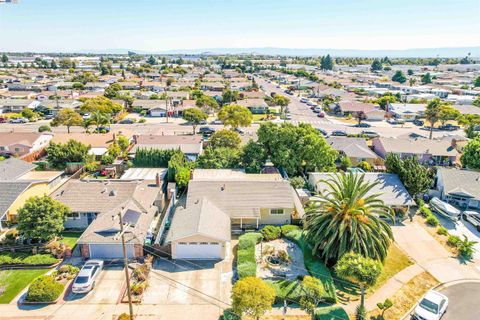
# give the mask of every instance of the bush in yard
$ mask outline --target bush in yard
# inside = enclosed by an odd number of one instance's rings
[[[223,314],[220,320],[241,320],[241,319],[237,314],[236,315],[230,307],[229,309],[225,309],[223,312]]]
[[[305,180],[300,176],[296,176],[298,177],[294,177],[289,180],[290,181],[290,185],[295,189],[299,189],[304,188],[305,184]]]
[[[440,223],[437,217],[432,214],[428,216],[427,215],[426,222],[427,224],[434,227],[438,226]]]
[[[447,240],[447,244],[453,247],[456,247],[459,242],[461,241],[460,237],[459,237],[455,235],[450,235]]]
[[[126,313],[123,313],[119,315],[118,320],[132,320],[134,319],[130,319],[130,315]]]
[[[477,242],[475,241],[470,241],[464,234],[463,236],[463,240],[459,240],[457,244],[458,253],[459,257],[461,257],[468,260],[471,260],[475,251],[475,247],[474,247]]]
[[[421,208],[420,206],[420,213],[424,218],[428,218],[427,217],[432,215],[432,214],[431,210],[427,207],[426,206],[422,206]]]
[[[13,265],[17,264],[22,265],[51,265],[57,263],[59,260],[54,257],[50,254],[37,254],[33,255],[26,253],[14,253],[10,252],[6,253],[0,254],[0,265]]]
[[[64,285],[58,282],[51,276],[41,276],[33,281],[28,290],[26,298],[26,301],[33,302],[51,302],[56,300],[64,290]]]
[[[362,305],[358,305],[356,309],[355,319],[358,320],[367,320],[367,311],[366,307]]]
[[[254,246],[263,240],[263,236],[259,233],[248,233],[239,237],[239,241],[238,246],[239,249],[244,249],[249,247]]]
[[[255,248],[256,244],[260,242],[263,238],[260,233],[248,233],[239,237],[239,241],[237,251],[237,274],[240,279],[251,276],[256,276],[256,265]]]
[[[349,279],[353,279],[358,282],[363,283],[367,285],[373,285],[376,281],[381,272],[383,267],[381,263],[377,260],[371,259],[373,258],[368,258],[356,253],[351,252],[342,256],[335,266],[335,270],[338,275],[343,278]]]
[[[366,172],[372,171],[372,167],[369,163],[365,161],[362,161],[357,164],[357,167],[365,171]]]
[[[233,311],[237,314],[242,316],[245,315],[252,317],[258,318],[264,315],[266,311],[271,310],[275,299],[275,290],[268,285],[267,283],[256,277],[247,277],[240,280],[233,286],[231,295]]]
[[[445,227],[441,226],[437,229],[437,234],[442,235],[448,236],[446,235],[448,235],[448,231]]]
[[[266,241],[271,241],[280,238],[281,234],[281,230],[280,227],[276,226],[268,225],[263,228],[260,231],[263,237]]]
[[[282,236],[285,236],[292,231],[299,231],[301,230],[299,226],[295,225],[283,225],[279,228],[281,228],[281,232]]]
[[[242,279],[248,277],[252,277],[256,276],[256,262],[254,262],[249,261],[241,264],[237,264],[237,272],[239,279]]]

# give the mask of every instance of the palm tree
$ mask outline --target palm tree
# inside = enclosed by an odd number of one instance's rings
[[[434,99],[428,103],[425,112],[425,116],[426,120],[430,123],[430,130],[429,139],[432,139],[433,134],[433,130],[434,124],[438,121],[439,121],[442,108],[443,108],[443,104],[439,98]]]
[[[320,200],[313,202],[304,217],[304,224],[307,239],[312,245],[312,254],[319,254],[327,262],[335,262],[348,252],[355,252],[369,258],[384,260],[387,254],[388,247],[393,239],[393,235],[390,227],[387,222],[378,217],[383,215],[393,219],[392,210],[379,198],[380,194],[370,194],[370,190],[380,182],[366,182],[363,175],[351,173],[347,174],[341,173],[326,181],[326,190],[320,194]]]
[[[100,132],[100,126],[104,125],[109,126],[112,120],[112,119],[111,115],[103,113],[97,110],[97,111],[92,112],[89,120],[90,124],[95,125],[97,130],[95,131]]]

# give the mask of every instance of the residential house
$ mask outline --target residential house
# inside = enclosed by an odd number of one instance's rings
[[[450,168],[438,168],[435,180],[435,188],[440,194],[440,198],[445,201],[464,208],[469,208],[480,209],[480,172],[477,171],[461,170]]]
[[[239,93],[239,94],[242,99],[263,99],[268,96],[262,91],[243,91]]]
[[[56,133],[51,141],[55,143],[66,143],[70,140],[75,140],[80,142],[90,147],[89,154],[93,154],[97,157],[101,157],[103,155],[107,152],[108,148],[115,140],[118,135],[124,135],[128,140],[132,140],[132,136],[131,132],[127,131],[119,131],[117,132],[111,132],[103,134],[77,133]]]
[[[0,99],[0,113],[21,113],[23,110],[28,108],[33,110],[34,109],[40,105],[40,101],[28,99]]]
[[[387,108],[387,112],[391,113],[394,117],[398,119],[402,119],[406,121],[412,121],[418,118],[423,117],[426,109],[426,104],[422,104],[400,103],[388,103]]]
[[[292,219],[300,219],[304,213],[300,200],[288,181],[283,180],[279,175],[246,174],[236,170],[232,173],[227,170],[223,170],[218,174],[213,174],[214,170],[207,170],[206,174],[196,174],[196,169],[190,182],[185,206],[177,208],[174,213],[171,225],[166,238],[166,243],[171,245],[171,255],[173,259],[198,259],[202,260],[215,259],[223,259],[229,251],[232,230],[242,230],[246,228],[258,229],[261,225],[270,224],[281,225],[291,223]]]
[[[346,115],[350,114],[355,117],[360,114],[364,116],[366,120],[375,121],[380,121],[384,119],[385,115],[385,111],[378,108],[373,104],[365,103],[354,101],[340,101],[334,109],[335,113],[342,115]]]
[[[134,145],[128,153],[133,157],[138,149],[147,149],[170,150],[181,150],[185,154],[187,158],[193,161],[203,152],[203,140],[201,136],[191,135],[180,136],[176,135],[139,135],[134,137]]]
[[[268,107],[267,103],[262,99],[246,99],[244,100],[240,100],[235,103],[242,106],[243,106],[249,109],[252,113],[253,114],[263,114],[267,113]]]
[[[0,135],[0,155],[12,155],[21,157],[22,156],[43,150],[48,144],[51,139],[52,139],[53,135],[48,133],[39,133],[17,132],[2,132]]]
[[[165,117],[166,115],[166,107],[167,103],[166,100],[145,100],[135,99],[132,105],[135,108],[140,108],[143,110],[147,111],[148,114],[152,117]]]
[[[71,180],[52,194],[53,198],[69,207],[71,211],[65,223],[67,229],[85,230],[77,243],[80,247],[82,258],[119,259],[123,257],[119,226],[118,214],[122,214],[123,222],[130,225],[124,234],[126,242],[126,251],[129,258],[143,258],[143,244],[152,240],[156,223],[157,213],[162,209],[157,206],[162,197],[161,186],[147,181],[107,180],[108,181],[90,180],[85,181],[79,180]]]
[[[358,138],[338,137],[333,136],[326,139],[328,144],[330,144],[332,148],[339,152],[339,158],[345,156],[349,158],[353,166],[357,166],[361,162],[367,162],[373,167],[379,164],[379,156],[372,151],[368,146],[366,140],[362,138]]]

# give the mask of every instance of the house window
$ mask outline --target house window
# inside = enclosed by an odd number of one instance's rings
[[[209,244],[213,245],[217,245],[220,243],[216,242],[212,242]]]
[[[177,244],[182,245],[187,245],[187,243],[185,242],[180,242]]]
[[[284,213],[284,209],[270,209],[270,214],[273,215],[283,215]]]
[[[21,149],[17,147],[15,148],[15,152],[19,152]]]
[[[190,242],[189,245],[197,245],[197,242]]]
[[[200,242],[200,245],[208,245],[208,242]]]
[[[80,219],[80,213],[76,212],[72,212],[74,213],[71,213],[66,217],[71,220],[75,220]]]

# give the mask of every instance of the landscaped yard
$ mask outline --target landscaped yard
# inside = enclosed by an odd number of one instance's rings
[[[60,241],[72,249],[74,248],[78,240],[82,233],[80,232],[62,232],[61,234],[62,238]]]
[[[4,304],[10,302],[14,298],[36,278],[48,272],[48,269],[26,269],[22,270],[10,270],[0,271],[0,286],[4,287],[5,291],[0,297],[0,303]]]

